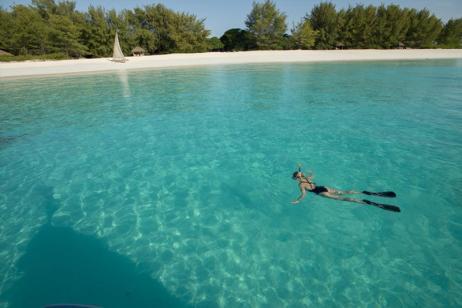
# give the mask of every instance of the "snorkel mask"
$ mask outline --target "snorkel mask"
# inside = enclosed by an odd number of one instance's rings
[[[297,171],[293,173],[292,178],[293,180],[297,180],[298,176],[300,172],[301,171]]]

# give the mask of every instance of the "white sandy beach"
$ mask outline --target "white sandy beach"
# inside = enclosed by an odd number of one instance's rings
[[[228,52],[159,55],[136,57],[127,57],[128,62],[122,63],[111,62],[109,58],[46,61],[33,61],[0,63],[0,78],[22,77],[59,74],[70,74],[122,70],[177,67],[203,65],[246,64],[250,63],[317,62],[340,61],[370,61],[393,60],[442,59],[462,59],[462,49],[406,49],[402,50],[324,50],[320,51],[312,50],[268,51]]]

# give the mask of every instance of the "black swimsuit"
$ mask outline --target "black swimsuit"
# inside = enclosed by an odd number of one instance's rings
[[[315,188],[311,190],[307,190],[310,192],[314,192],[312,193],[318,194],[326,192],[328,192],[328,189],[326,187],[322,186],[316,186],[314,183],[310,182],[307,180],[308,181],[304,183],[306,183],[311,184],[315,186]]]
[[[316,187],[312,190],[309,190],[309,191],[314,193],[316,194],[325,193],[323,192],[328,192],[328,189],[326,187],[322,186],[314,186]]]

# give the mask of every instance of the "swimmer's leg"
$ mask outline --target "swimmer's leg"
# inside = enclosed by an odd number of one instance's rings
[[[400,212],[400,208],[396,206],[392,205],[382,204],[363,199],[350,198],[346,197],[342,197],[338,195],[327,192],[318,194],[324,197],[341,201],[344,201],[357,203],[365,205],[370,205],[381,208],[382,209],[396,212]]]
[[[339,196],[340,193],[336,193],[339,191],[333,192],[329,191],[331,190],[330,188],[328,192],[321,193],[318,195],[328,198],[343,201],[352,202],[366,205],[368,203],[365,203],[363,199],[352,198]]]
[[[378,192],[360,191],[362,192],[351,190],[339,190],[331,188],[326,188],[328,189],[328,193],[337,194],[335,195],[354,194],[361,194],[372,195],[376,196],[393,198],[396,197],[396,193],[392,191]]]
[[[362,194],[362,192],[351,190],[340,190],[332,188],[326,187],[326,190],[327,188],[329,194],[341,195],[348,194]]]

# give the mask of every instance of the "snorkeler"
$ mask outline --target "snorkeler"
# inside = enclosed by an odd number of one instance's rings
[[[312,181],[314,177],[312,174],[305,176],[302,172],[300,166],[298,171],[294,172],[292,178],[298,181],[301,194],[296,200],[292,201],[293,205],[299,203],[306,195],[306,191],[328,198],[337,200],[357,203],[365,205],[370,205],[378,207],[387,210],[396,212],[400,212],[400,208],[396,206],[377,203],[369,200],[345,197],[340,195],[353,194],[362,194],[378,196],[383,197],[396,197],[395,193],[391,191],[387,192],[373,192],[363,191],[361,192],[349,190],[348,191],[335,189],[323,186],[318,186]]]

